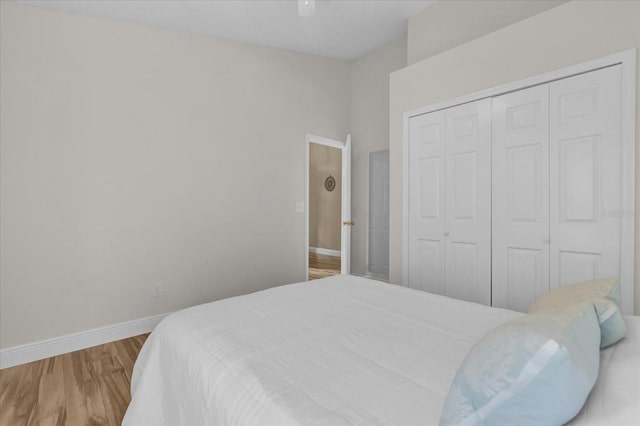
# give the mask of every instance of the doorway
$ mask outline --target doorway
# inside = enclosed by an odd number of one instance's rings
[[[306,138],[307,151],[306,166],[306,233],[305,256],[305,273],[308,280],[350,273],[350,228],[353,224],[350,217],[350,136],[343,142],[308,134]]]
[[[387,281],[389,274],[389,189],[390,177],[389,170],[390,156],[390,150],[382,150],[369,153],[369,196],[368,263],[368,275],[374,278]]]

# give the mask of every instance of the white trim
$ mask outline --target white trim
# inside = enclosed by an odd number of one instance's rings
[[[339,257],[341,256],[341,251],[339,250],[335,250],[316,247],[311,247],[310,245],[309,249],[309,253],[312,253],[324,255]]]
[[[127,338],[153,331],[155,327],[167,314],[153,316],[75,333],[9,348],[0,351],[0,369],[3,369],[55,356]]]
[[[625,314],[632,315],[634,310],[634,288],[635,218],[639,212],[635,211],[635,188],[636,88],[636,49],[631,49],[528,78],[516,81],[445,101],[408,111],[403,114],[403,200],[402,285],[408,286],[409,256],[409,187],[409,137],[408,132],[409,118],[458,105],[511,92],[611,66],[621,65],[622,73],[622,115],[621,119],[623,162],[622,181],[622,211],[630,214],[623,214],[621,224],[621,273],[622,309]]]
[[[346,221],[352,222],[351,203],[352,197],[351,174],[351,166],[352,162],[351,157],[351,135],[348,134],[342,151],[341,178],[342,187],[341,192],[341,274],[351,274],[351,225],[347,226],[344,225]]]
[[[620,52],[621,72],[622,112],[621,123],[622,158],[622,194],[621,207],[624,212],[631,212],[635,213],[621,216],[621,274],[620,278],[621,288],[621,305],[623,313],[630,315],[634,315],[635,259],[635,221],[638,216],[635,206],[635,182],[636,174],[635,170],[636,158],[635,148],[636,138],[636,49]]]
[[[405,111],[403,118],[403,186],[402,190],[403,204],[403,224],[402,259],[402,280],[401,284],[407,288],[409,285],[409,202],[409,120],[411,116]]]
[[[339,141],[324,137],[312,134],[306,133],[306,141],[307,143],[311,142],[333,147],[335,148],[342,149],[345,147],[345,142]]]
[[[310,139],[312,135],[306,133],[305,142],[305,184],[304,188],[305,198],[305,229],[304,234],[305,242],[304,247],[306,251],[304,258],[305,258],[304,262],[304,280],[309,280],[309,258],[308,254],[309,242],[309,186],[310,178],[309,174],[310,148]]]
[[[592,71],[599,69],[621,64],[625,67],[633,63],[635,69],[635,49],[630,49],[625,51],[620,52],[600,58],[577,64],[542,74],[516,81],[452,99],[427,106],[418,108],[408,111],[403,114],[403,119],[406,120],[411,117],[447,108],[454,106],[504,94],[547,83]]]

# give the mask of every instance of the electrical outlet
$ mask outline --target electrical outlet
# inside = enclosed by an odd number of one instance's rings
[[[163,289],[161,284],[160,283],[156,283],[153,285],[152,294],[154,297],[158,297],[163,295]]]

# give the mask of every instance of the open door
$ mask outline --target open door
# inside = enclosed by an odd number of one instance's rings
[[[341,244],[341,274],[350,274],[351,232],[351,227],[355,225],[355,222],[351,220],[351,137],[349,134],[346,139],[342,153],[342,221]]]
[[[341,200],[340,267],[340,274],[350,274],[351,240],[351,227],[355,225],[351,218],[351,137],[349,134],[344,142],[310,134],[306,134],[306,181],[305,185],[306,199],[305,244],[305,277],[309,279],[309,183],[310,145],[311,143],[329,146],[340,149],[342,153],[342,166],[341,171],[342,175],[341,196]]]

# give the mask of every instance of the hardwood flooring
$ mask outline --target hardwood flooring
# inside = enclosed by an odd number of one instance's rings
[[[0,371],[0,425],[13,426],[32,425],[81,426],[87,425],[96,426],[102,425],[119,426],[130,401],[130,382],[133,365],[148,334],[134,337],[6,369]]]
[[[52,425],[59,426],[120,426],[123,417],[130,400],[130,383],[133,366],[140,350],[148,334],[130,338],[5,369],[0,370],[0,426],[11,426]],[[309,254],[309,279],[317,279],[340,274],[340,258],[333,256]]]
[[[340,274],[341,265],[341,261],[340,257],[316,254],[314,253],[309,253],[309,280],[318,279]]]

